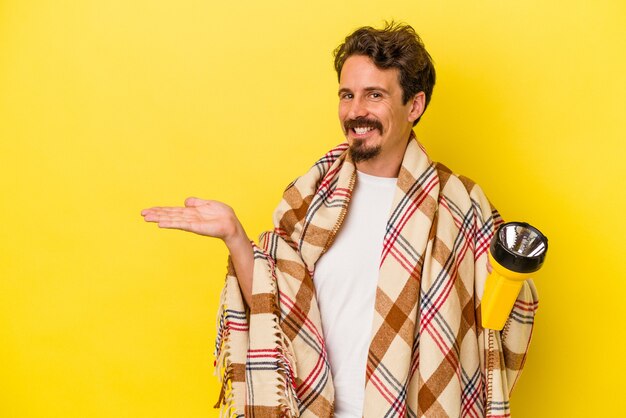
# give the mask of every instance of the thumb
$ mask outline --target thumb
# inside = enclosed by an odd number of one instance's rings
[[[201,198],[192,197],[188,197],[185,201],[185,203],[184,203],[186,207],[195,207],[207,204],[208,202],[207,200],[199,199]]]

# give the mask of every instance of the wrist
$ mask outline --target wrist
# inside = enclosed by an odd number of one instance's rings
[[[224,238],[224,242],[231,253],[236,250],[244,247],[250,246],[250,241],[242,227],[238,225],[233,233],[225,237]]]

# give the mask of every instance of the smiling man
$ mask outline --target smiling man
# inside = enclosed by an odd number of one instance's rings
[[[221,202],[189,198],[181,208],[151,208],[141,212],[148,222],[222,239],[230,251],[229,268],[219,314],[216,364],[224,386],[218,404],[228,416],[273,417],[460,417],[509,416],[509,395],[524,363],[538,302],[532,282],[525,283],[503,332],[483,329],[480,325],[480,300],[488,269],[487,248],[501,219],[478,186],[428,158],[412,131],[429,103],[435,81],[435,68],[422,42],[411,26],[390,24],[382,29],[363,27],[350,34],[335,52],[335,66],[339,79],[339,119],[347,142],[326,153],[308,172],[290,184],[274,215],[275,229],[261,235],[258,246],[251,243],[232,209]]]
[[[340,70],[339,109],[339,118],[343,123],[345,135],[350,146],[349,151],[353,161],[358,167],[359,171],[383,177],[396,177],[410,135],[412,124],[421,114],[425,107],[425,94],[420,92],[404,102],[402,89],[399,83],[399,69],[379,69],[369,57],[362,55],[351,55],[345,62]]]

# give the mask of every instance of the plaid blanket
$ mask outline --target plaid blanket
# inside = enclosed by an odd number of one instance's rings
[[[402,163],[381,256],[372,335],[366,367],[364,417],[510,417],[509,395],[522,369],[530,340],[537,303],[536,291],[531,281],[526,281],[502,332],[481,328],[480,302],[487,273],[487,253],[494,231],[502,221],[479,187],[467,178],[455,175],[443,165],[431,161],[416,139],[411,137]],[[218,317],[218,332],[216,344],[216,372],[223,383],[217,407],[221,407],[221,416],[274,417],[331,417],[333,413],[334,391],[313,283],[315,263],[331,244],[346,214],[356,179],[356,170],[347,152],[348,144],[342,144],[326,154],[304,175],[288,186],[274,215],[275,229],[261,235],[259,245],[254,245],[254,269],[251,307],[244,302],[230,261]]]

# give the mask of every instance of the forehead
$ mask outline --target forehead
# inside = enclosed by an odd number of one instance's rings
[[[339,83],[339,89],[345,89],[356,90],[374,87],[381,87],[391,92],[400,90],[399,77],[399,72],[397,68],[382,69],[378,68],[369,57],[361,55],[354,55],[347,58],[342,68]]]

